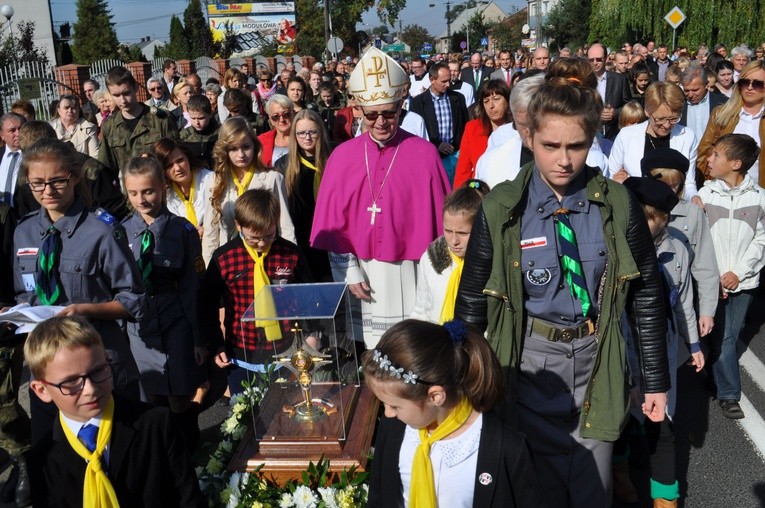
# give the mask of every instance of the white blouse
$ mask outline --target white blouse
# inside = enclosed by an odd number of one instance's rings
[[[200,169],[194,173],[193,185],[194,191],[194,198],[192,203],[199,226],[204,226],[205,222],[204,220],[206,207],[205,205],[209,200],[209,191],[212,187],[207,185],[207,181],[214,179],[214,173],[208,169]],[[167,191],[167,206],[170,212],[181,217],[188,219],[184,202],[178,195],[173,185],[169,184]]]
[[[236,186],[228,175],[226,188],[221,203],[222,219],[213,207],[209,198],[205,203],[205,230],[202,241],[203,255],[206,264],[208,264],[215,250],[232,239],[237,233],[234,221],[234,205],[238,196]],[[295,231],[290,215],[286,197],[286,192],[283,175],[274,170],[268,170],[255,173],[247,189],[265,189],[271,191],[279,199],[281,211],[278,232],[280,236],[291,242],[296,243]],[[217,179],[213,177],[207,179],[207,194],[211,197]]]
[[[477,468],[478,451],[482,427],[482,415],[480,414],[465,432],[453,439],[441,440],[432,444],[430,455],[433,471],[437,499],[441,501],[437,504],[443,508],[471,508],[473,504],[475,479]],[[420,443],[418,430],[407,426],[400,450],[399,459],[399,472],[401,479],[405,506],[409,506],[408,498],[411,480],[413,458],[417,447]]]

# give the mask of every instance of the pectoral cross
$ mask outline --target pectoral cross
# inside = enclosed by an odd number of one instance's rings
[[[371,217],[370,224],[373,225],[375,224],[375,218],[377,213],[381,213],[381,208],[378,208],[375,202],[373,202],[372,206],[368,207],[367,211],[371,212]]]

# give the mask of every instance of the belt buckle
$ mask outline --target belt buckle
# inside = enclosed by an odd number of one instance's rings
[[[574,339],[575,335],[575,330],[572,328],[565,328],[559,330],[559,342],[569,343]]]

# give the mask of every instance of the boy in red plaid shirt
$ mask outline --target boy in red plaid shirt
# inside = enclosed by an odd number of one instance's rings
[[[277,235],[280,213],[279,201],[270,191],[262,189],[247,190],[235,202],[235,222],[239,235],[215,251],[210,262],[202,284],[202,292],[204,319],[216,364],[222,368],[230,368],[228,382],[231,393],[236,394],[242,391],[241,381],[247,377],[247,370],[260,370],[266,367],[262,364],[270,363],[274,354],[282,352],[289,347],[289,342],[282,339],[282,328],[277,322],[241,322],[242,317],[262,287],[269,284],[285,284],[311,282],[309,268],[299,248],[294,244]],[[224,310],[225,340],[220,328],[219,310],[221,306]]]

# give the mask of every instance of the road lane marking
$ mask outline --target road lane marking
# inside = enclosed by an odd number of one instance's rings
[[[745,418],[736,421],[743,429],[749,439],[757,450],[762,461],[765,462],[765,421],[757,411],[746,396],[742,392],[741,396],[740,405],[745,414]]]

